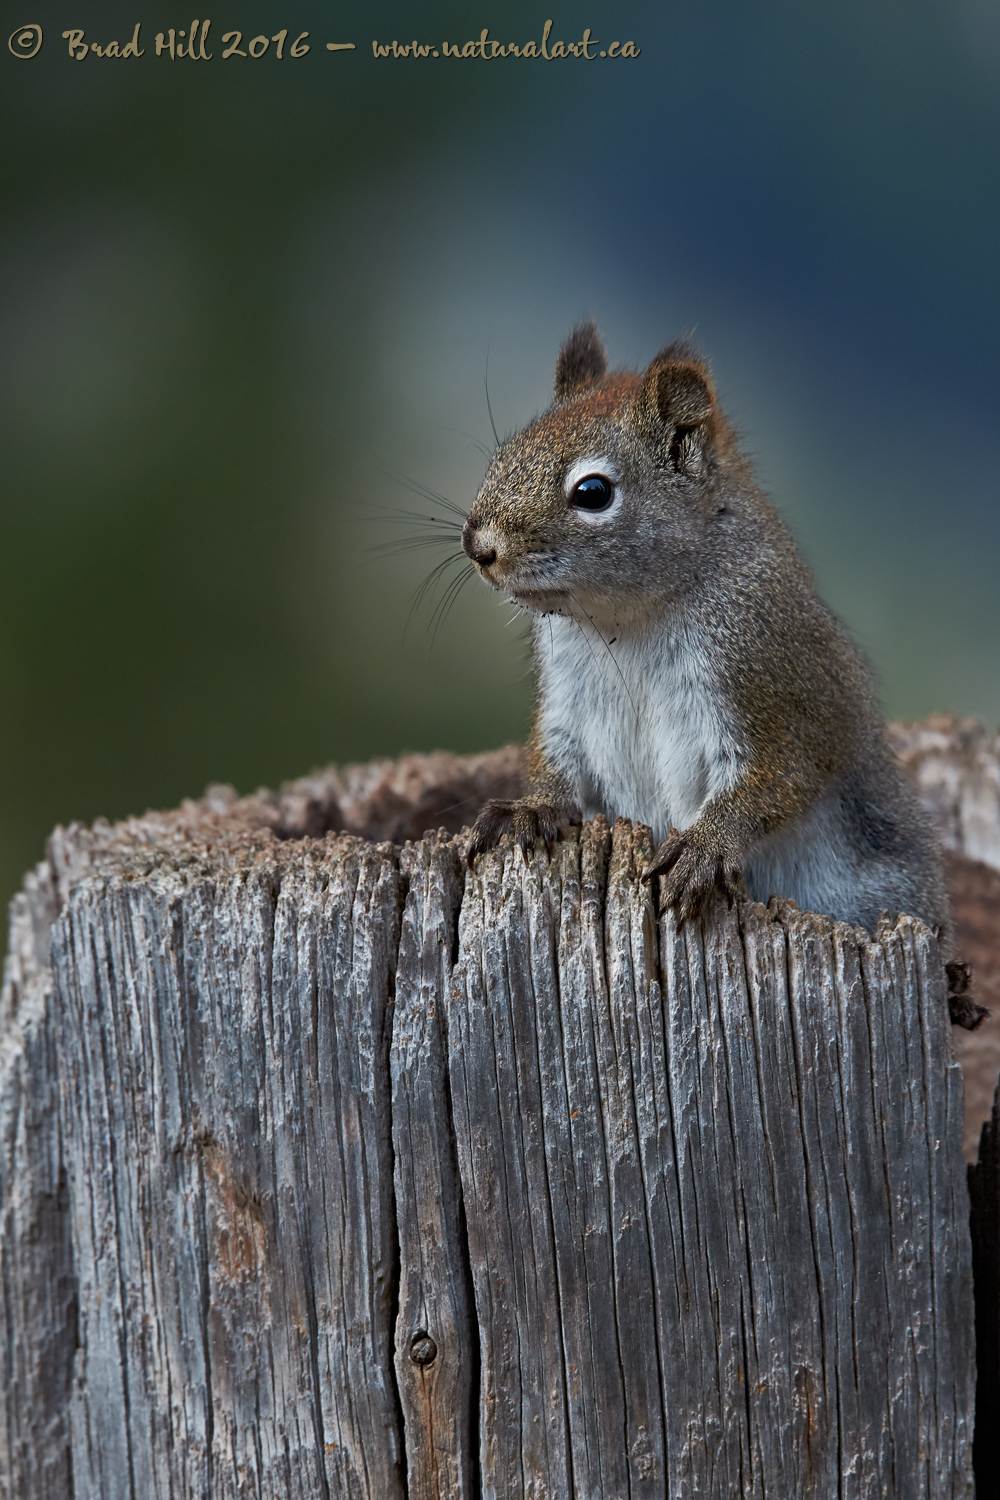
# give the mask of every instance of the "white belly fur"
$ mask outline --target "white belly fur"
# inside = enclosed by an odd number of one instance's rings
[[[610,820],[619,815],[648,824],[659,842],[671,827],[686,828],[696,821],[708,800],[736,783],[742,758],[725,724],[724,706],[699,643],[688,634],[616,640],[609,646],[594,630],[566,617],[541,618],[536,627],[536,647],[541,683],[543,745],[548,759],[572,780],[585,818],[602,811]]]
[[[650,826],[658,843],[672,826],[684,830],[698,819],[708,800],[735,784],[746,760],[724,724],[723,700],[714,685],[710,666],[692,637],[639,643],[617,640],[608,648],[596,633],[562,617],[549,617],[536,626],[537,657],[542,681],[542,737],[546,755],[572,781],[584,818],[602,812],[611,820],[620,815]],[[749,854],[743,871],[750,896],[765,903],[773,894],[791,897],[800,907],[871,927],[885,901],[887,873],[878,860],[861,861],[848,838],[838,797],[833,791],[800,818],[760,842]]]

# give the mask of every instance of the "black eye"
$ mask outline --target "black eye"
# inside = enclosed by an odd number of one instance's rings
[[[573,507],[589,511],[605,511],[611,506],[615,492],[613,483],[601,475],[590,475],[580,480],[575,486],[570,496],[569,503]]]

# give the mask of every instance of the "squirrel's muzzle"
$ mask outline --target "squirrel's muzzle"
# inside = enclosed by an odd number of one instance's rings
[[[470,516],[465,523],[462,534],[462,547],[467,556],[479,566],[484,568],[492,566],[497,561],[497,553],[495,548],[486,544],[480,534],[478,517]]]

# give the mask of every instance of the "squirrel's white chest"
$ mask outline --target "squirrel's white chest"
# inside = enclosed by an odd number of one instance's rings
[[[572,780],[585,818],[599,811],[611,818],[621,815],[649,824],[659,841],[672,825],[684,829],[696,820],[705,804],[737,780],[740,756],[726,725],[727,717],[705,652],[690,634],[604,640],[596,631],[563,617],[546,617],[536,626],[536,654],[540,676],[542,742],[548,759]]]

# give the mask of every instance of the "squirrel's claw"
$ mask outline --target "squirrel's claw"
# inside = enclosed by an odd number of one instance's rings
[[[642,880],[647,882],[659,873],[666,873],[672,868],[685,849],[685,839],[676,828],[672,827],[668,831],[668,837],[659,846],[652,860],[644,868],[641,875]]]
[[[494,800],[487,803],[478,816],[474,825],[466,856],[469,869],[473,869],[476,855],[487,852],[495,846],[511,826],[513,803]]]
[[[642,879],[649,880],[656,874],[663,875],[658,911],[661,916],[668,910],[674,910],[679,924],[696,919],[702,914],[712,894],[717,892],[723,895],[731,909],[740,885],[741,871],[732,860],[717,854],[709,854],[700,848],[691,836],[671,829],[666,840],[659,847],[654,858],[642,873]]]
[[[466,856],[469,869],[473,868],[476,856],[495,847],[506,833],[511,832],[515,842],[520,846],[525,863],[530,863],[530,856],[537,839],[543,840],[549,855],[556,840],[559,824],[558,810],[552,804],[532,798],[524,798],[510,801],[496,800],[488,802],[476,819]]]

